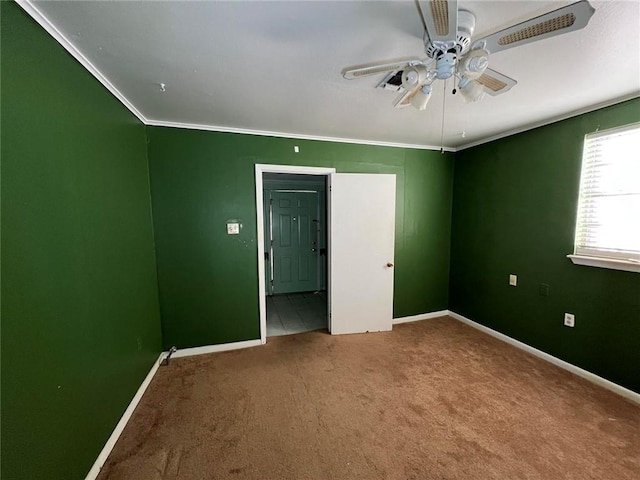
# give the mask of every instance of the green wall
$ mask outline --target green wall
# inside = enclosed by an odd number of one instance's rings
[[[460,152],[455,156],[431,151],[218,133],[144,126],[14,3],[1,1],[1,26],[2,288],[1,386],[2,418],[1,455],[5,479],[80,479],[87,472],[160,351],[161,345],[185,347],[254,339],[259,337],[254,163],[265,163],[335,167],[338,172],[397,174],[397,203],[394,316],[401,317],[447,308],[636,391],[640,391],[640,274],[573,265],[566,257],[572,248],[583,134],[640,120],[639,99]],[[224,227],[227,219],[241,219],[242,234],[228,237]],[[561,325],[564,311],[577,314],[574,330]],[[519,287],[508,287],[508,273],[518,274]],[[539,295],[539,283],[550,284],[550,296]],[[157,243],[157,276],[152,229]],[[153,206],[153,226],[149,194],[149,174]]]
[[[393,173],[397,175],[397,195],[394,316],[399,317],[447,309],[453,155],[433,151],[278,138],[156,127],[148,127],[152,197],[164,346],[189,347],[259,338],[259,325],[254,163],[334,167],[341,173]],[[240,235],[226,236],[225,225],[227,219],[240,219],[244,225]],[[293,153],[293,145],[300,145],[300,154]]]
[[[456,153],[453,210],[449,309],[455,312],[635,391],[640,393],[640,275],[635,273],[575,265],[565,255],[572,254],[583,138],[586,133],[634,122],[640,120],[640,99],[630,101]],[[563,327],[564,312],[576,314],[576,328]],[[509,273],[518,274],[518,287],[508,286]],[[550,286],[550,296],[541,296],[539,290],[541,282]]]
[[[8,479],[83,479],[161,350],[161,337],[149,193],[145,127],[73,58],[13,2],[1,2],[1,55],[2,267],[2,392],[2,477]]]

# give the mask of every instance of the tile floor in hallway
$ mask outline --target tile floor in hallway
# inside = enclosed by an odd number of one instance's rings
[[[326,291],[312,292],[276,295],[267,297],[267,337],[286,335],[328,328]]]

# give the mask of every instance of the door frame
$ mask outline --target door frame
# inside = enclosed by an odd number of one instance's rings
[[[266,343],[266,287],[265,283],[264,244],[265,235],[264,228],[263,173],[278,173],[327,176],[337,172],[335,168],[286,165],[255,164],[256,209],[257,225],[257,248],[259,296],[259,317],[260,337],[262,345]],[[330,218],[327,214],[327,223],[326,227],[327,237],[327,257],[328,259],[331,251],[330,222]],[[330,290],[329,272],[327,272],[327,293],[329,298]],[[327,190],[327,202],[330,196]]]

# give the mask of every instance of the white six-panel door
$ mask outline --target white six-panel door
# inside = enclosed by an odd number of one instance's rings
[[[329,261],[329,294],[330,330],[332,334],[360,333],[391,330],[393,314],[393,277],[395,222],[395,174],[330,174],[329,209],[330,242]]]

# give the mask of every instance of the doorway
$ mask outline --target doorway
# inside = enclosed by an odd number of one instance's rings
[[[281,334],[292,333],[305,329],[328,328],[328,313],[329,289],[327,257],[329,248],[327,234],[328,219],[326,207],[327,201],[326,188],[328,175],[336,172],[333,168],[274,165],[266,165],[256,164],[256,208],[257,220],[259,301],[260,319],[260,333],[262,343],[266,343],[268,311],[275,312],[270,314],[272,320],[279,318],[281,323],[279,329],[277,321],[275,331]],[[320,226],[324,225],[324,234],[318,231],[315,256],[320,257],[320,268],[316,267],[317,287],[306,292],[278,292],[278,285],[274,281],[275,289],[270,284],[276,265],[272,264],[271,239],[271,216],[273,212],[268,208],[270,201],[268,190],[304,190],[320,192],[319,185],[324,186],[324,195],[317,193],[317,197],[325,206],[324,217],[321,210],[313,219],[318,219]],[[295,327],[293,320],[287,323],[287,329],[282,321],[283,316],[293,316],[292,312],[307,319],[309,327],[301,326]],[[306,183],[285,183],[289,180],[306,180]],[[283,224],[278,225],[278,229],[289,226],[286,219]],[[320,248],[326,249],[321,256]],[[285,265],[284,271],[289,267]]]
[[[267,337],[278,336],[328,328],[326,279],[327,275],[327,226],[326,176],[283,173],[263,173],[263,180],[265,273],[267,318],[266,323]]]
[[[396,175],[392,173],[363,174],[337,173],[331,168],[255,164],[256,197],[259,322],[261,342],[266,344],[267,332],[267,303],[268,293],[267,284],[272,279],[266,275],[270,265],[269,248],[265,248],[265,239],[271,224],[266,222],[264,189],[263,176],[267,174],[319,175],[325,178],[327,204],[326,217],[326,285],[327,327],[331,334],[378,332],[391,330],[393,317],[394,243],[395,231]],[[308,297],[316,291],[285,293],[289,309],[295,309],[294,300],[300,304],[315,297]],[[302,293],[302,299],[288,298],[297,293]]]

